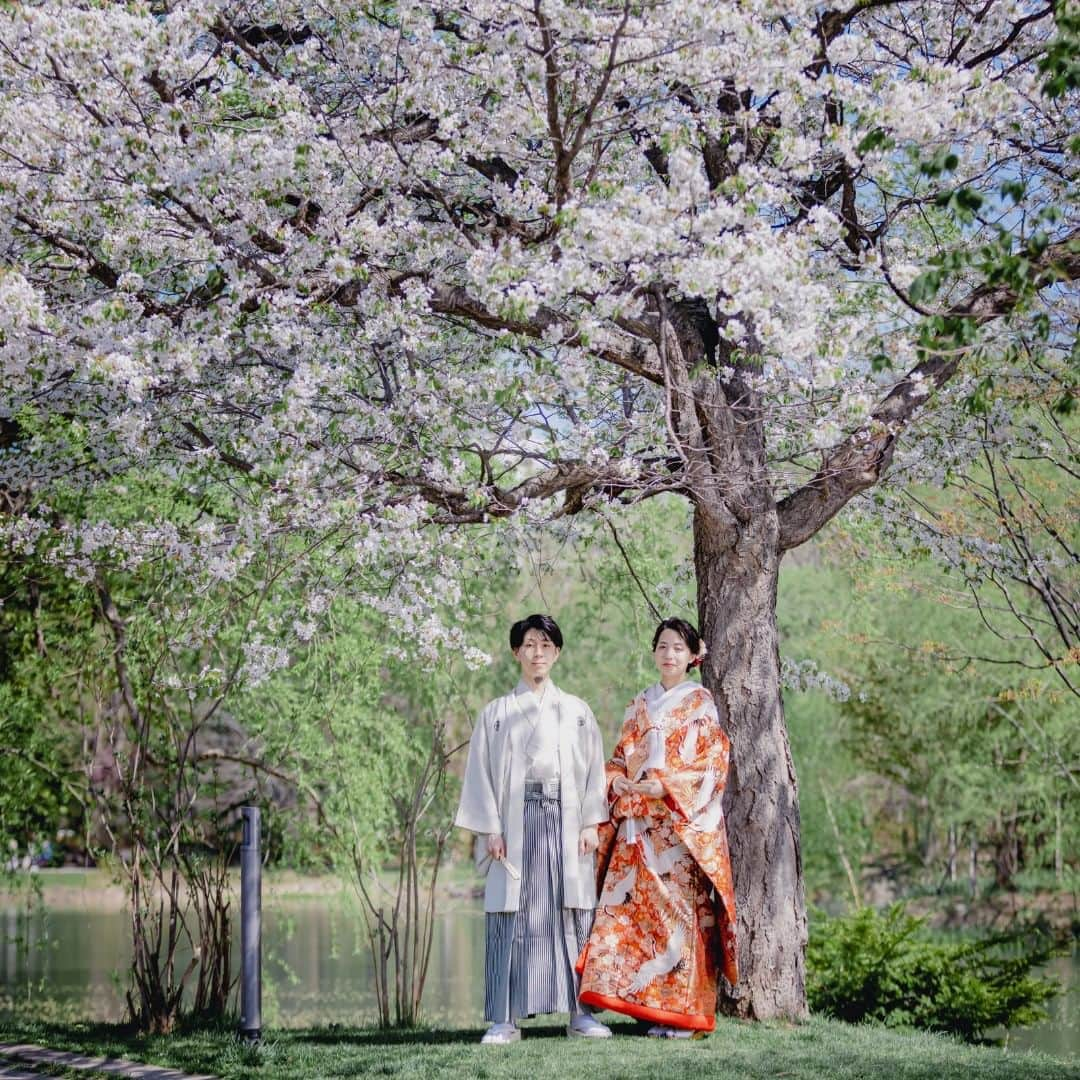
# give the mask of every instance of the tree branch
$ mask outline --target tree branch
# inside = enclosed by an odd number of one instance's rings
[[[565,335],[560,343],[565,346],[585,348],[597,357],[659,385],[663,385],[664,378],[660,367],[649,362],[646,343],[636,338],[624,345],[616,341],[606,341],[586,344],[571,318],[545,306],[540,307],[531,319],[516,319],[490,311],[461,287],[437,286],[433,289],[429,305],[433,312],[467,320],[477,325],[542,340],[548,331],[555,328],[562,330]]]
[[[844,442],[825,454],[821,468],[807,484],[788,495],[777,504],[780,524],[779,548],[782,552],[808,541],[857,494],[875,485],[888,469],[897,437],[934,392],[946,384],[959,370],[962,352],[953,350],[930,357],[911,370],[888,394],[871,416],[871,423],[853,433]],[[1047,248],[1031,269],[1030,279],[1035,290],[1060,282],[1080,279],[1080,229]],[[947,312],[947,317],[969,319],[979,326],[1010,313],[1021,298],[1011,284],[983,284]]]

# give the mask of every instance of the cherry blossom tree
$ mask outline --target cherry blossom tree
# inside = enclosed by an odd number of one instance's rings
[[[1075,72],[1059,44],[1074,8],[1024,0],[857,0],[835,7],[795,0],[415,3],[411,0],[134,0],[130,3],[41,1],[0,7],[0,362],[3,366],[1,485],[18,512],[3,521],[9,543],[48,551],[72,571],[166,556],[200,574],[230,575],[266,535],[313,536],[339,569],[294,624],[309,634],[332,585],[387,613],[423,656],[470,647],[445,612],[479,533],[518,537],[675,491],[690,502],[700,624],[710,652],[703,672],[734,745],[728,816],[737,887],[742,977],[727,1006],[751,1018],[803,1015],[805,929],[796,780],[784,726],[775,614],[779,561],[902,464],[904,478],[929,480],[979,445],[968,403],[991,371],[1001,378],[1031,354],[1060,369],[1075,331],[1080,250],[1069,192],[1075,169]],[[228,489],[235,521],[206,520],[191,535],[164,523],[57,522],[48,500],[56,486],[112,482],[132,468],[180,478],[198,492]]]

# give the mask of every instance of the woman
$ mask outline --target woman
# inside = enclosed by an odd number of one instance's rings
[[[730,745],[720,727],[712,695],[688,675],[706,653],[696,628],[680,618],[661,621],[653,637],[653,653],[661,681],[639,694],[627,709],[620,740],[606,768],[612,825],[616,826],[592,932],[577,964],[582,974],[580,1002],[597,1009],[608,1009],[653,1022],[651,1037],[687,1037],[714,1030],[718,971],[733,984],[737,980],[734,895],[722,805]]]

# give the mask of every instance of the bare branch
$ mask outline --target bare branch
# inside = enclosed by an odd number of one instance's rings
[[[952,379],[959,369],[963,353],[958,349],[929,357],[897,383],[873,413],[870,424],[853,433],[848,439],[824,455],[823,464],[812,480],[780,501],[778,508],[780,520],[779,550],[794,548],[810,539],[856,495],[878,483],[891,463],[895,440],[932,394]],[[1061,281],[1080,279],[1080,229],[1060,241],[1048,247],[1031,268],[1031,283],[1037,290]],[[948,317],[969,319],[979,326],[1012,312],[1020,298],[1011,284],[981,285],[947,312]]]

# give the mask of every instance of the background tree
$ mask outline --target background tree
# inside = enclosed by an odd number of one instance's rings
[[[150,472],[84,491],[59,483],[50,491],[58,545],[42,552],[16,546],[4,555],[6,664],[0,674],[0,698],[6,706],[0,770],[23,784],[5,791],[0,807],[5,831],[35,827],[51,839],[59,826],[80,828],[80,851],[110,869],[127,893],[132,951],[127,990],[128,1015],[140,1030],[169,1032],[184,1015],[220,1019],[230,1008],[233,986],[228,868],[236,845],[239,806],[249,798],[253,780],[228,765],[238,755],[257,756],[259,750],[224,705],[238,687],[257,683],[283,661],[284,651],[250,625],[265,606],[274,617],[275,581],[292,554],[272,541],[250,549],[246,568],[223,575],[208,549],[176,539],[195,520],[195,533],[213,534],[215,506],[189,500],[184,485]],[[140,561],[124,572],[99,547],[122,549],[130,526],[152,517],[171,539],[171,558]],[[69,521],[108,519],[107,530],[71,540]],[[66,560],[81,567],[78,575],[64,574],[56,562]],[[24,609],[27,592],[35,602],[30,613]],[[170,604],[182,594],[185,602],[175,611]]]
[[[836,530],[828,544],[815,545],[816,565],[788,566],[781,582],[782,648],[808,672],[811,692],[789,695],[795,758],[811,779],[802,802],[807,825],[808,877],[822,905],[833,907],[840,896],[855,894],[855,904],[889,902],[912,894],[952,922],[984,922],[1019,910],[1048,916],[1058,926],[1071,901],[1059,908],[1047,893],[1071,888],[1080,802],[1080,750],[1076,736],[1080,715],[1075,700],[1053,670],[1024,668],[1033,648],[1024,634],[1005,644],[982,622],[978,608],[965,604],[946,563],[895,548],[896,530],[867,521]],[[844,689],[829,696],[811,688],[823,671]],[[846,856],[856,883],[853,890],[840,856]]]
[[[51,613],[44,610],[42,601],[54,588],[70,597],[77,592],[56,568],[42,579],[29,572],[25,563],[9,555],[0,558],[0,773],[0,862],[6,862],[15,852],[20,858],[30,845],[40,851],[46,841],[55,842],[58,828],[84,833],[85,786],[80,780],[79,742],[69,717],[62,723],[56,715],[57,688],[51,678],[49,622]],[[69,640],[77,634],[73,621],[66,623]]]
[[[385,644],[392,639],[382,621],[340,599],[325,614],[325,629],[287,670],[279,671],[265,684],[234,697],[231,705],[252,740],[251,746],[219,755],[249,769],[254,780],[281,780],[297,793],[300,813],[286,823],[285,857],[303,866],[337,871],[357,900],[371,953],[379,1025],[415,1027],[419,1020],[434,936],[437,888],[451,834],[452,802],[457,795],[450,762],[468,728],[468,687],[477,678],[459,661],[432,674],[386,655]]]
[[[1078,437],[1074,379],[1080,353],[1075,345],[1067,369],[1047,372],[1036,355],[1009,368],[1007,388],[996,384],[994,374],[986,375],[967,403],[973,419],[974,446],[960,450],[957,462],[940,462],[940,487],[914,483],[884,495],[886,530],[853,531],[850,554],[911,570],[906,579],[924,595],[930,587],[951,607],[972,609],[987,633],[980,659],[1033,672],[1050,671],[1070,694],[1080,696],[1075,670],[1080,648],[1080,564],[1077,483]],[[926,555],[944,569],[949,578],[923,574]]]
[[[9,269],[0,279],[4,414],[17,428],[3,462],[6,488],[33,494],[8,535],[22,544],[51,542],[48,487],[59,473],[89,484],[148,462],[194,469],[204,490],[226,485],[238,495],[234,520],[215,534],[221,566],[244,556],[253,535],[308,533],[338,555],[337,585],[395,620],[428,658],[466,644],[435,612],[469,546],[456,527],[504,521],[514,530],[672,490],[690,500],[699,621],[711,651],[703,673],[735,744],[729,813],[738,897],[742,980],[728,1005],[758,1018],[804,1013],[804,913],[797,790],[783,715],[775,610],[779,561],[885,476],[897,453],[935,457],[942,434],[972,431],[964,404],[990,368],[1003,378],[1021,345],[1057,366],[1076,326],[1071,282],[1080,271],[1071,204],[1075,71],[1056,41],[1053,8],[1035,3],[941,4],[860,0],[841,10],[794,0],[762,5],[563,2],[357,5],[253,0],[228,6],[189,3],[16,5],[0,17],[2,242]],[[128,565],[162,551],[153,525],[115,554]],[[40,438],[42,421],[67,417],[65,438]],[[933,208],[949,212],[950,229],[926,227]]]

